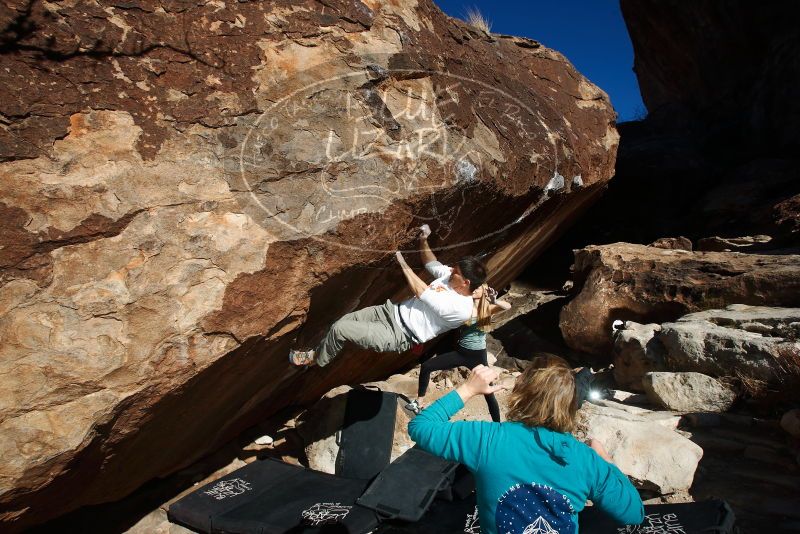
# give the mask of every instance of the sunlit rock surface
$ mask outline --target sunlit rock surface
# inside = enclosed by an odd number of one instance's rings
[[[332,320],[353,309],[406,295],[391,255],[397,249],[414,249],[414,228],[429,222],[439,256],[447,262],[469,253],[486,255],[495,284],[507,283],[595,198],[612,174],[618,138],[608,97],[583,77],[561,55],[530,40],[486,34],[445,16],[430,1],[367,1],[222,3],[140,1],[125,3],[6,3],[0,10],[0,23],[10,29],[0,64],[0,115],[0,374],[0,499],[4,529],[19,529],[84,505],[120,499],[148,480],[183,467],[286,404],[311,401],[338,384],[377,380],[412,358],[346,352],[331,367],[302,373],[289,367],[285,354],[291,345],[312,345]]]

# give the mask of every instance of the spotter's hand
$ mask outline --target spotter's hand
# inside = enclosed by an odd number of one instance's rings
[[[499,373],[487,366],[483,365],[477,365],[471,372],[466,383],[459,387],[459,395],[463,393],[462,398],[466,397],[469,398],[476,395],[485,395],[494,393],[507,388],[503,385],[495,383],[499,377]]]

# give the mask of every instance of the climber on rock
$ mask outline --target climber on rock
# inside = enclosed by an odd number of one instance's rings
[[[423,400],[429,384],[431,373],[434,371],[464,367],[471,369],[478,365],[488,366],[487,355],[486,335],[493,315],[511,308],[511,303],[497,299],[497,291],[485,284],[473,293],[474,304],[471,317],[460,329],[457,343],[454,350],[433,356],[422,363],[419,375],[418,390],[418,398],[406,404],[406,408],[418,414],[423,407]],[[490,393],[484,396],[493,422],[500,422],[500,415],[499,406],[494,394]]]
[[[291,350],[289,356],[290,363],[300,366],[313,365],[325,366],[338,355],[347,341],[351,342],[361,347],[379,352],[403,352],[415,345],[422,344],[446,331],[457,328],[469,320],[473,312],[473,293],[480,288],[486,278],[486,269],[483,263],[475,257],[466,257],[451,268],[440,263],[432,252],[427,241],[431,231],[427,224],[420,227],[420,252],[427,271],[437,279],[427,285],[408,265],[400,252],[395,254],[414,296],[396,305],[389,300],[383,305],[373,306],[347,314],[333,324],[319,345],[313,350]]]

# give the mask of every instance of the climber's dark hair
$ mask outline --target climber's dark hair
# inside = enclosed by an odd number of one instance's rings
[[[486,281],[487,275],[487,270],[485,264],[475,256],[468,256],[459,261],[457,265],[462,276],[470,282],[470,290],[473,291],[482,285]]]

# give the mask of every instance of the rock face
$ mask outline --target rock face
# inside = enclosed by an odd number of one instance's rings
[[[656,335],[661,331],[661,326],[653,323],[644,325],[628,320],[624,325],[624,329],[613,336],[614,340],[613,350],[614,354],[614,378],[617,386],[626,390],[643,392],[642,379],[648,372],[666,370],[665,349]]]
[[[682,237],[670,238],[661,238],[656,240],[648,246],[657,248],[670,249],[675,249],[691,251],[693,250],[692,242],[688,238],[681,236]]]
[[[713,378],[700,373],[688,372],[675,373],[669,372],[648,372],[643,379],[643,386],[648,398],[655,404],[670,410],[680,412],[724,412],[728,410],[736,399],[736,393]]]
[[[777,387],[781,398],[797,397],[796,385],[800,383],[800,345],[797,341],[800,324],[800,313],[797,308],[778,308],[737,305],[731,305],[722,310],[710,310],[688,314],[673,322],[643,325],[631,321],[625,322],[625,328],[614,335],[614,378],[620,386],[639,391],[646,374],[651,371],[694,371],[717,377],[735,378],[769,387]]]
[[[648,115],[644,121],[624,128],[616,184],[626,198],[649,198],[635,207],[630,219],[651,230],[661,225],[666,235],[685,231],[694,239],[716,235],[724,237],[764,234],[774,237],[773,248],[800,245],[798,230],[800,183],[797,179],[799,145],[793,128],[800,111],[795,89],[800,83],[800,40],[794,22],[800,14],[800,4],[778,1],[765,10],[743,1],[722,6],[718,4],[622,0],[620,6],[634,47],[634,67]],[[657,196],[648,193],[655,185],[670,182]],[[631,206],[620,195],[616,205]]]
[[[800,375],[800,343],[794,340],[800,339],[800,308],[776,308],[732,305],[723,310],[709,310],[686,315],[673,323],[664,323],[659,338],[666,350],[666,364],[669,369],[701,372],[715,376],[742,376],[769,383],[778,383],[787,378]]]
[[[698,241],[697,250],[702,251],[727,251],[746,252],[750,250],[769,249],[770,236],[758,235],[760,236],[749,236],[730,238],[723,238],[716,236],[701,239]]]
[[[723,239],[767,235],[773,239],[738,250],[752,252],[756,249],[795,250],[800,246],[800,221],[799,138],[795,133],[800,103],[795,94],[800,81],[800,41],[795,22],[800,16],[800,4],[789,1],[771,2],[768,8],[740,1],[726,3],[643,0],[625,0],[619,3],[633,44],[635,69],[646,111],[646,118],[619,123],[620,141],[615,176],[604,195],[556,246],[565,264],[572,251],[593,244],[624,242],[648,244],[666,236],[685,236],[697,244],[700,239],[717,236]]]
[[[617,319],[646,323],[660,323],[674,320],[689,312],[718,308],[734,303],[790,307],[800,305],[800,255],[763,255],[717,252],[697,253],[681,250],[669,250],[624,243],[590,247],[575,251],[574,276],[576,289],[581,292],[562,309],[559,322],[565,342],[573,349],[609,357],[612,349],[612,322]]]
[[[701,448],[670,428],[646,417],[647,409],[635,413],[610,406],[601,406],[586,402],[580,410],[582,421],[583,431],[587,435],[599,440],[608,451],[613,461],[632,481],[639,488],[657,491],[660,495],[688,490],[692,483],[697,466],[703,455]]]
[[[494,284],[504,285],[596,197],[612,174],[617,141],[613,111],[606,95],[581,76],[562,56],[530,40],[487,35],[442,14],[429,0],[328,2],[182,3],[157,2],[62,4],[10,2],[0,7],[0,22],[6,29],[0,66],[2,128],[0,134],[0,367],[5,382],[0,397],[0,493],[3,529],[20,529],[77,507],[121,498],[146,481],[184,467],[263,417],[290,403],[311,401],[338,384],[375,380],[413,358],[345,353],[331,367],[300,373],[285,362],[290,345],[312,345],[341,313],[406,294],[392,262],[393,250],[414,247],[414,227],[429,222],[440,258],[448,262],[470,253],[487,253]]]
[[[649,112],[672,118],[673,123],[695,119],[717,125],[718,129],[734,127],[731,137],[750,139],[751,143],[780,147],[799,147],[790,117],[800,117],[800,105],[792,92],[800,81],[800,42],[794,22],[800,13],[800,6],[792,2],[779,2],[767,9],[743,1],[730,4],[665,2],[654,0],[622,0],[620,4],[631,38],[635,54],[634,65],[644,102]]]

